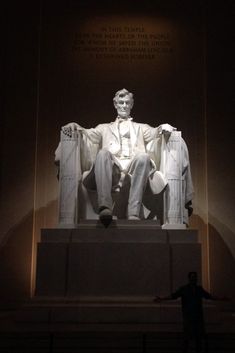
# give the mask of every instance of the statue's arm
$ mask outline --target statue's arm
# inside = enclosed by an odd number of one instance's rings
[[[82,172],[86,170],[89,170],[95,159],[97,153],[100,148],[102,137],[102,124],[94,128],[88,129],[83,128],[78,124],[73,122],[65,125],[61,128],[62,133],[67,136],[69,140],[75,138],[73,137],[80,134],[80,145],[79,143],[80,148],[81,168]],[[59,176],[60,170],[61,152],[62,148],[62,143],[61,140],[55,152],[55,157],[54,161],[58,169],[57,177]]]
[[[163,124],[162,124],[157,127],[152,127],[147,124],[143,124],[143,133],[145,142],[148,143],[156,138],[162,137],[160,136],[164,134],[168,135],[173,131],[177,130],[178,129],[174,127],[167,123]]]
[[[165,124],[162,124],[157,127],[156,128],[156,136],[154,137],[158,137],[163,134],[171,134],[172,132],[177,130],[177,128],[167,123],[163,123]]]
[[[89,140],[93,143],[96,144],[100,144],[102,137],[102,124],[99,125],[94,128],[87,129],[74,122],[70,123],[69,123],[62,127],[62,131],[67,135],[72,137],[72,133],[77,132],[81,133],[84,137],[84,138]]]
[[[72,133],[79,132],[81,132],[85,130],[85,129],[78,124],[74,122],[70,122],[72,123],[69,123],[63,126],[62,127],[61,129],[64,134],[70,136],[72,136]]]

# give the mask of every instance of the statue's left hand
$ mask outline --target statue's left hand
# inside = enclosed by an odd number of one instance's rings
[[[68,123],[68,124],[62,127],[62,130],[64,134],[69,136],[71,137],[74,132],[82,131],[84,130],[79,124],[72,122],[73,123]]]
[[[173,131],[177,130],[176,128],[167,123],[163,124],[161,124],[158,129],[160,135],[161,134],[169,134]]]

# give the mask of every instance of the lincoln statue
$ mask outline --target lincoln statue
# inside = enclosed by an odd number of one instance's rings
[[[158,140],[163,137],[167,138],[177,129],[168,124],[162,124],[157,127],[152,127],[147,124],[135,122],[131,116],[131,112],[134,102],[133,94],[124,88],[116,92],[113,101],[116,111],[116,118],[113,122],[100,124],[94,128],[87,129],[74,122],[68,124],[62,127],[62,132],[70,135],[76,132],[82,136],[83,144],[91,146],[98,146],[97,151],[93,157],[93,160],[86,172],[86,176],[83,181],[84,185],[88,188],[94,186],[97,191],[99,217],[102,222],[111,221],[113,216],[113,206],[112,191],[121,187],[124,179],[129,177],[129,185],[130,183],[126,219],[139,221],[143,194],[146,188],[148,181],[153,193],[162,191],[166,187],[167,183],[156,162],[161,157],[159,156],[152,158],[149,147],[153,142]],[[185,205],[191,201],[192,195],[192,186],[185,198]],[[60,144],[56,152],[56,162],[59,163],[61,150]]]

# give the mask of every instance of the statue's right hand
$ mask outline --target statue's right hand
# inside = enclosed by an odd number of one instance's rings
[[[67,135],[71,135],[74,132],[78,131],[82,131],[83,129],[80,125],[74,122],[70,123],[69,123],[62,127],[62,129],[63,133]]]

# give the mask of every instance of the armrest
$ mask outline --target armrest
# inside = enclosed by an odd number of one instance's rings
[[[59,193],[59,224],[71,224],[73,225],[77,223],[77,195],[79,183],[81,179],[82,174],[81,167],[80,148],[81,142],[81,136],[80,132],[72,132],[71,134],[67,134],[61,131],[61,139],[58,152],[57,150],[57,157],[59,157],[60,168],[59,183],[60,192]]]

